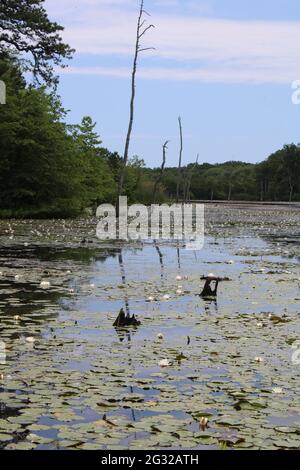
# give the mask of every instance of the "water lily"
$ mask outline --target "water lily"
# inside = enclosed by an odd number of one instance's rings
[[[182,295],[183,293],[184,292],[180,289],[177,289],[176,292],[177,295]]]
[[[158,339],[163,340],[164,339],[164,335],[161,333],[160,332],[157,336]]]
[[[46,289],[50,287],[50,282],[48,281],[41,281],[40,286],[41,288]]]
[[[25,341],[26,339],[26,343],[27,342],[32,344],[35,343],[36,339],[33,337],[26,337]]]
[[[153,302],[155,300],[153,296],[149,296],[147,299],[147,302]]]
[[[275,387],[272,389],[273,393],[277,394],[281,394],[283,393],[283,389],[280,387]]]
[[[159,366],[163,368],[168,367],[172,364],[171,363],[168,359],[164,359],[159,362]]]
[[[262,357],[256,357],[254,358],[255,362],[261,363],[265,361],[264,360]]]
[[[167,294],[163,296],[164,301],[165,300],[169,300],[170,299],[170,295]]]
[[[204,417],[201,417],[200,422],[200,426],[203,431],[208,427],[208,418]]]
[[[182,279],[182,275],[181,277],[180,275],[176,277],[176,281],[181,281]]]

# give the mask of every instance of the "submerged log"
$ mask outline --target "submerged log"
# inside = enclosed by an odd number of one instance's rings
[[[136,315],[131,316],[128,314],[126,315],[123,309],[121,309],[117,318],[113,325],[115,327],[121,327],[136,326],[140,326],[141,324],[141,322],[136,319],[135,316]]]

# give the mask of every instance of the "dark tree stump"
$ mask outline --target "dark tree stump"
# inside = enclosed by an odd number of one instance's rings
[[[206,298],[216,298],[217,296],[218,286],[220,281],[228,280],[226,278],[222,278],[215,276],[202,276],[201,279],[206,281],[203,290],[200,295],[201,297]],[[210,287],[212,282],[216,282],[214,288]]]
[[[121,327],[136,326],[140,326],[141,324],[141,322],[136,319],[135,316],[136,315],[131,316],[128,314],[126,315],[123,309],[121,309],[117,318],[113,325],[115,327]]]

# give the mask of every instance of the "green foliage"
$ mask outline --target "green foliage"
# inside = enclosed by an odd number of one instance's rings
[[[7,104],[1,107],[0,122],[0,183],[1,187],[0,204],[2,216],[33,216],[37,217],[54,216],[72,216],[78,214],[85,208],[105,201],[114,199],[116,190],[113,174],[106,160],[102,155],[99,138],[94,131],[95,124],[86,116],[80,125],[68,127],[64,122],[65,113],[57,96],[49,93],[43,88],[28,87],[23,80],[18,65],[3,59],[0,63],[0,77],[7,85]]]
[[[73,51],[68,45],[63,42],[60,34],[64,28],[56,23],[49,20],[47,13],[43,5],[45,0],[1,0],[0,5],[0,56],[7,52],[10,55],[21,55],[26,66],[26,70],[31,71],[34,75],[36,79],[40,78],[47,84],[55,83],[56,79],[53,73],[53,65],[61,65],[63,60],[71,58]]]

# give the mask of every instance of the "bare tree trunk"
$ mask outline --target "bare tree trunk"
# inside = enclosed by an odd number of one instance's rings
[[[166,141],[163,146],[163,159],[159,175],[155,183],[153,194],[153,202],[155,205],[156,201],[156,196],[158,185],[161,182],[165,166],[166,160],[166,156],[167,146],[169,142],[170,141]]]
[[[262,179],[260,186],[261,186],[260,195],[260,201],[263,202],[264,200],[264,182]]]
[[[177,186],[176,199],[177,205],[179,202],[179,197],[181,181],[181,173],[182,159],[183,145],[182,126],[181,117],[179,117],[178,120],[179,124],[180,138],[180,149],[179,156],[178,173]]]
[[[193,174],[194,170],[196,167],[198,163],[199,158],[199,154],[198,153],[197,158],[195,164],[194,164],[189,173],[188,178],[186,192],[186,198],[185,202],[190,202],[191,198],[190,190],[192,179]]]
[[[290,190],[289,197],[289,202],[292,202],[293,196],[293,194],[294,186],[292,182],[292,178],[290,174],[289,176],[289,186]]]
[[[183,189],[183,200],[185,204],[187,198],[188,180],[189,175],[188,173],[188,169],[186,168],[185,167],[182,173],[182,179],[183,185],[182,183]]]
[[[228,201],[231,201],[232,185],[231,181],[229,184],[228,197]]]
[[[146,20],[143,20],[143,15],[148,13],[144,9],[144,0],[141,0],[140,8],[139,13],[137,24],[137,28],[135,50],[131,79],[131,92],[130,107],[129,122],[126,139],[123,160],[120,172],[118,187],[117,214],[119,213],[119,197],[122,195],[124,184],[126,167],[128,162],[129,154],[130,141],[132,132],[134,116],[135,93],[136,89],[136,76],[138,60],[139,53],[154,48],[141,48],[141,39],[150,28],[155,26],[151,24],[145,27]]]

